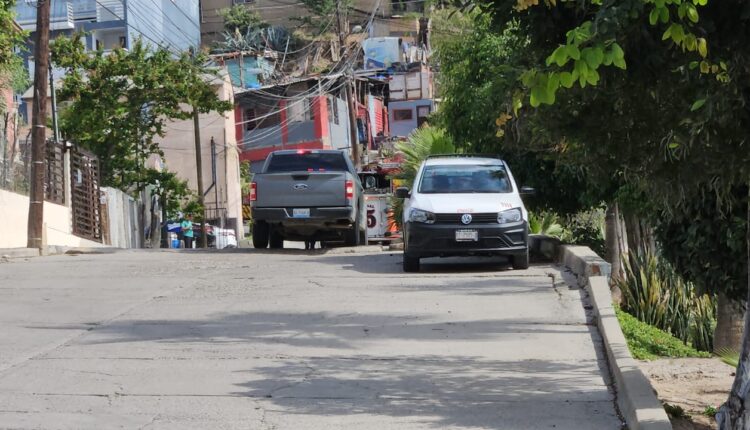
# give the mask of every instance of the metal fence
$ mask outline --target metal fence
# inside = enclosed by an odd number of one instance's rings
[[[99,171],[99,163],[97,157],[92,154],[74,146],[71,150],[71,177],[73,220],[73,233],[77,236],[91,240],[101,242],[103,237],[102,224],[102,216],[100,196]]]
[[[205,206],[205,217],[209,224],[224,227],[227,217],[227,209],[223,207],[219,207],[214,204],[207,202]]]
[[[31,145],[30,146],[31,139],[19,139],[18,145],[11,142],[4,142],[2,155],[0,158],[0,189],[3,189],[25,195],[28,195],[30,187]]]
[[[0,188],[20,194],[29,195],[31,180],[31,140],[28,135],[27,138],[19,141],[17,145],[7,145],[0,158]],[[65,170],[64,146],[49,139],[46,143],[45,177],[44,188],[46,201],[59,204],[65,204],[65,189],[66,185]]]

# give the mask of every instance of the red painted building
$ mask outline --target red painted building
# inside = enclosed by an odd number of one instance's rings
[[[344,79],[339,75],[331,77],[314,77],[304,78],[288,83],[246,90],[235,94],[235,134],[241,153],[241,160],[251,162],[253,172],[257,172],[270,152],[282,149],[336,149],[349,150],[351,146],[349,113],[344,90]],[[354,81],[354,96],[357,139],[364,149],[374,149],[374,143],[384,136],[389,136],[389,124],[388,111],[384,103],[386,83],[366,76],[359,76]]]
[[[251,161],[252,171],[257,172],[268,154],[273,151],[283,149],[339,149],[348,150],[350,146],[349,116],[343,89],[343,80],[337,78],[325,79],[310,78],[287,84],[249,90],[235,94],[235,134],[241,153],[241,161]]]

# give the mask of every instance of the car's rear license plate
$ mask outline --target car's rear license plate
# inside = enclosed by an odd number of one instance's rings
[[[309,218],[310,216],[310,209],[308,208],[294,208],[293,211],[293,218]]]
[[[460,242],[471,241],[478,241],[478,230],[455,230],[455,240]]]

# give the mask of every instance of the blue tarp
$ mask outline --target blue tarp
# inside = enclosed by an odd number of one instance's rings
[[[273,72],[273,65],[263,58],[249,57],[244,57],[242,62],[244,71],[243,79],[245,88],[259,88],[261,85],[261,81],[269,78]],[[233,86],[237,87],[241,87],[240,74],[239,59],[226,59],[225,63],[229,72]]]
[[[364,51],[364,69],[374,69],[390,67],[392,64],[402,62],[401,46],[399,37],[379,37],[366,39],[361,43]]]

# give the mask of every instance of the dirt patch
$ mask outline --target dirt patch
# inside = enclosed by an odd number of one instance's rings
[[[639,366],[649,378],[661,401],[669,404],[681,407],[690,419],[672,419],[674,430],[708,430],[717,428],[714,419],[703,414],[707,407],[717,408],[726,401],[734,378],[734,369],[716,358],[703,359],[699,358],[687,358],[685,359],[663,359],[651,361],[640,361]]]

